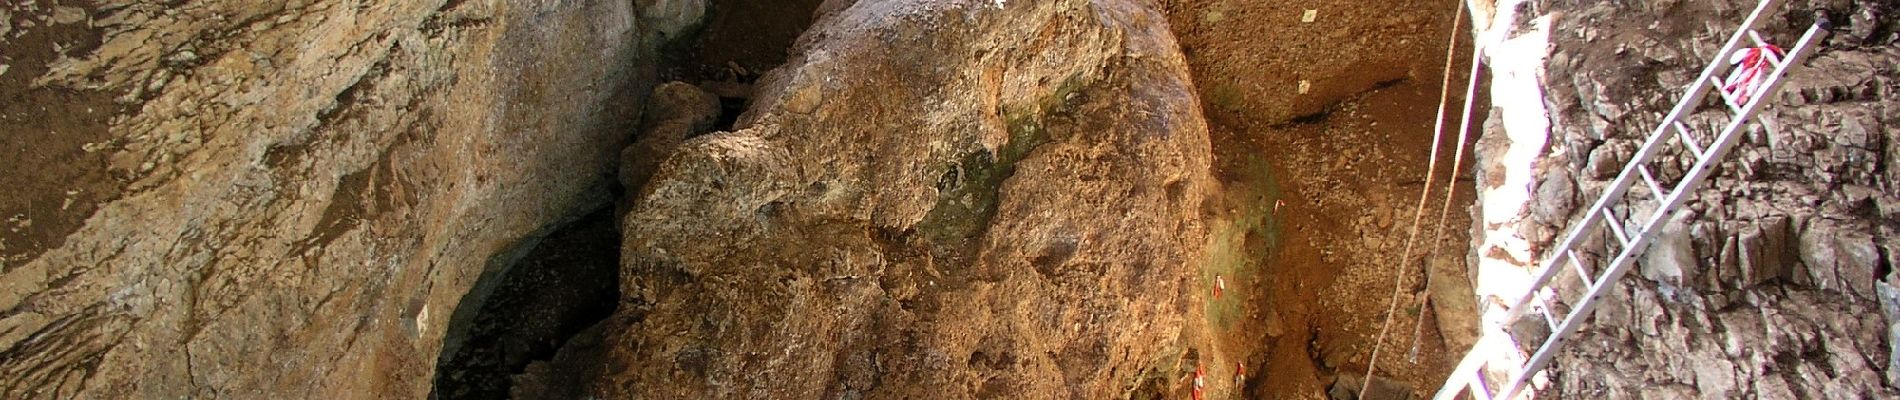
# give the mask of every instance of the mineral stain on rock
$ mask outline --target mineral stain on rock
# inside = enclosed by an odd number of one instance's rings
[[[118,100],[124,93],[116,90],[35,85],[33,80],[49,71],[60,58],[84,55],[100,46],[102,33],[84,18],[91,12],[81,7],[64,6],[14,14],[0,9],[0,72],[0,186],[6,193],[0,196],[0,271],[28,262],[46,250],[59,247],[99,205],[120,195],[126,182],[142,165],[110,157],[115,146],[108,131],[108,123],[128,111],[128,105]],[[8,29],[15,18],[35,26]]]

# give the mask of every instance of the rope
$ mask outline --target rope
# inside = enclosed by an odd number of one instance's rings
[[[1468,85],[1461,123],[1458,143],[1458,150],[1455,155],[1451,178],[1447,184],[1446,197],[1441,207],[1435,231],[1432,239],[1433,247],[1426,260],[1436,260],[1443,247],[1441,242],[1449,212],[1452,206],[1456,188],[1457,177],[1460,172],[1465,152],[1462,144],[1467,140],[1471,127],[1475,96],[1477,90],[1478,64],[1479,55],[1474,49],[1471,77]],[[1415,354],[1418,338],[1422,329],[1423,318],[1419,318],[1415,323],[1413,342],[1413,350]],[[1426,278],[1427,298],[1429,298],[1431,281],[1429,271],[1427,271]]]
[[[1438,223],[1431,242],[1435,244],[1427,260],[1436,260],[1443,246],[1439,244],[1443,236],[1447,219],[1452,205],[1456,187],[1456,177],[1460,173],[1465,152],[1461,144],[1454,161],[1452,174],[1453,178],[1447,185],[1446,198],[1441,207]],[[1472,99],[1468,97],[1464,109],[1464,114],[1459,136],[1459,143],[1463,143],[1468,138],[1474,105]],[[1468,88],[1468,96],[1476,95],[1477,68],[1473,69],[1472,82]],[[1428,272],[1426,283],[1428,297],[1431,280]],[[1419,327],[1415,327],[1414,345],[1416,345],[1416,337]],[[1416,325],[1422,326],[1422,318],[1418,321],[1414,321]]]
[[[1399,267],[1407,263],[1418,236],[1419,225],[1422,221],[1436,177],[1436,167],[1439,157],[1439,149],[1444,135],[1445,115],[1449,106],[1450,88],[1457,46],[1465,10],[1462,0],[1456,2],[1453,28],[1449,35],[1440,99],[1435,120],[1434,132],[1427,174],[1404,248],[1400,255],[1401,261],[1393,265],[1394,286],[1386,313],[1368,362],[1367,370],[1359,392],[1362,397],[1369,391],[1379,354],[1382,348],[1397,308],[1398,300],[1403,291],[1404,280]],[[1473,62],[1473,76],[1471,87],[1475,90],[1476,81],[1477,59],[1474,55]],[[1460,149],[1458,158],[1462,160],[1463,134],[1457,145]],[[1466,100],[1468,108],[1472,97],[1468,94]],[[1455,166],[1452,181],[1456,183]],[[1467,123],[1469,111],[1467,107]]]

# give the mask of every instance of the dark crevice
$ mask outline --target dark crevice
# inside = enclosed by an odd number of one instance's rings
[[[714,0],[710,2],[705,29],[698,36],[669,55],[663,79],[692,83],[718,96],[721,104],[721,114],[714,126],[713,131],[730,131],[735,129],[741,115],[749,107],[754,86],[764,73],[784,63],[797,40],[813,21],[822,0],[791,0],[767,2],[740,0]]]
[[[1376,82],[1371,86],[1339,101],[1327,105],[1316,112],[1297,116],[1271,126],[1276,129],[1282,129],[1305,125],[1312,125],[1324,123],[1336,112],[1346,105],[1373,93],[1388,89],[1407,82],[1410,78],[1400,77]]]
[[[719,116],[715,122],[713,127],[713,131],[730,131],[734,129],[739,117],[749,105],[749,98],[741,97],[722,97],[720,99],[721,111]]]
[[[1315,113],[1298,116],[1290,119],[1284,123],[1276,125],[1276,127],[1304,125],[1318,124],[1326,121],[1335,110],[1328,108]]]
[[[595,378],[607,352],[606,336],[643,320],[643,299],[624,299],[620,293],[621,227],[615,210],[641,188],[608,183],[602,187],[622,204],[608,205],[566,223],[559,223],[492,257],[479,280],[451,314],[430,397],[438,399],[573,398],[583,396],[585,384]],[[717,130],[731,130],[749,105],[754,86],[765,72],[784,62],[795,40],[809,25],[821,0],[770,2],[712,0],[704,28],[662,49],[659,81],[685,81],[720,98],[720,114],[714,123]],[[451,0],[444,10],[452,10],[463,1]],[[624,98],[646,99],[651,96],[641,92]],[[650,132],[629,132],[636,139]],[[438,21],[450,27],[454,21]],[[350,100],[349,92],[339,102]]]
[[[604,207],[540,237],[524,240],[513,253],[519,258],[504,256],[496,262],[512,264],[493,276],[484,276],[456,311],[477,310],[472,316],[452,315],[447,341],[438,368],[432,397],[440,399],[508,399],[514,376],[523,372],[531,362],[550,360],[570,338],[612,315],[619,302],[619,259],[620,237],[610,207]]]
[[[1877,248],[1876,263],[1873,279],[1877,281],[1888,281],[1893,272],[1893,260],[1900,255],[1894,254],[1885,248]]]

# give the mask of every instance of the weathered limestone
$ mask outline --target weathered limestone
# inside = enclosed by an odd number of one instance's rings
[[[653,75],[653,48],[696,20],[700,1],[389,1],[325,2],[295,1],[91,2],[7,2],[0,12],[0,116],[1,187],[0,228],[0,398],[423,398],[453,310],[480,277],[507,265],[495,256],[520,238],[605,203],[617,150],[626,143]]]

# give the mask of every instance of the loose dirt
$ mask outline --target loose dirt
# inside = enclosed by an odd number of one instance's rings
[[[1447,36],[1458,1],[1260,3],[1234,0],[1169,0],[1165,5],[1192,69],[1211,128],[1216,174],[1224,187],[1213,212],[1212,260],[1202,278],[1209,287],[1201,315],[1207,324],[1189,329],[1192,342],[1209,344],[1201,359],[1210,379],[1234,379],[1239,365],[1251,376],[1236,385],[1210,385],[1210,398],[1323,399],[1330,383],[1341,375],[1363,375],[1390,300],[1395,278],[1404,279],[1398,311],[1378,360],[1377,375],[1393,378],[1422,392],[1434,389],[1459,354],[1447,351],[1431,318],[1424,319],[1415,359],[1409,357],[1420,315],[1432,315],[1420,302],[1424,288],[1424,262],[1398,265],[1430,157],[1434,117],[1439,99]],[[1444,235],[1431,244],[1449,166],[1462,95],[1453,93],[1440,171],[1415,255],[1430,254],[1435,246],[1441,264],[1462,265],[1471,221],[1465,207],[1456,207],[1442,224]],[[1462,92],[1468,56],[1461,56],[1455,68],[1454,92]],[[1460,181],[1454,204],[1470,204],[1472,193],[1469,181]],[[1225,294],[1215,299],[1211,288],[1217,276],[1226,283]]]

